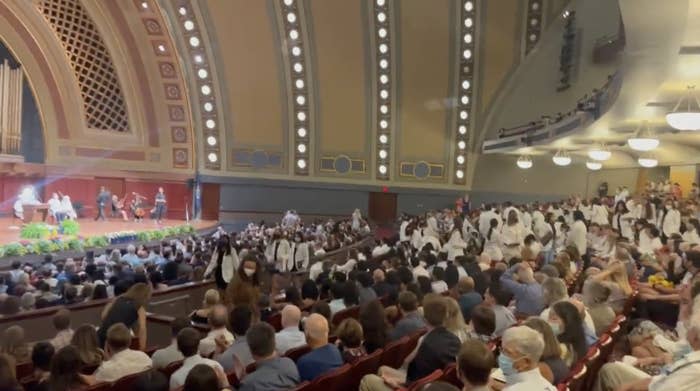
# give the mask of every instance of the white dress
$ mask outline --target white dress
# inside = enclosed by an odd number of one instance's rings
[[[509,260],[515,257],[521,257],[521,249],[525,235],[523,226],[519,224],[515,224],[513,225],[504,225],[501,232],[501,250],[505,260]],[[517,246],[507,246],[507,245],[517,244]]]

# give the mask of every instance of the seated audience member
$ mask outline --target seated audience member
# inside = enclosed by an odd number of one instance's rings
[[[3,332],[1,341],[0,342],[0,352],[9,355],[13,357],[17,363],[22,363],[30,360],[30,350],[25,338],[25,331],[21,326],[15,325],[9,327]]]
[[[608,299],[610,295],[610,289],[601,283],[596,281],[593,281],[586,285],[587,292],[583,294],[584,302],[591,317],[594,325],[596,335],[600,337],[609,327],[613,322],[616,316],[614,311],[608,303]]]
[[[439,266],[437,267],[433,267],[432,271],[432,275],[431,288],[433,293],[440,294],[444,292],[448,291],[449,287],[445,281],[445,270]]]
[[[563,357],[565,362],[570,366],[585,356],[589,345],[587,341],[582,320],[578,310],[571,302],[556,302],[552,307],[552,309],[549,314],[548,321],[553,332],[559,341],[563,346],[564,350]]]
[[[65,346],[69,345],[73,336],[74,332],[71,328],[70,320],[70,311],[66,309],[59,309],[56,313],[52,318],[52,322],[55,329],[57,333],[55,337],[50,341],[54,346],[56,350],[60,349]]]
[[[405,336],[410,335],[423,328],[426,327],[425,320],[418,310],[418,300],[415,294],[409,291],[405,291],[400,293],[398,297],[398,308],[402,316],[395,326],[390,332],[390,337],[393,342]]]
[[[383,348],[386,344],[388,339],[388,334],[389,324],[386,318],[385,310],[380,301],[376,300],[365,304],[360,308],[359,321],[362,326],[364,339],[363,345],[367,353],[371,355],[375,350]]]
[[[471,330],[469,333],[469,339],[475,339],[487,343],[492,339],[496,328],[496,318],[493,309],[485,305],[481,304],[475,307],[472,311],[471,326]]]
[[[414,354],[409,356],[410,361],[405,372],[382,366],[379,371],[380,376],[370,374],[363,377],[360,387],[362,391],[377,390],[388,390],[398,388],[404,385],[409,385],[415,381],[430,374],[435,370],[444,368],[448,364],[454,362],[461,345],[459,339],[444,326],[447,315],[447,304],[445,299],[439,296],[426,298],[424,305],[424,315],[430,331],[421,338]]]
[[[50,342],[40,342],[35,344],[32,350],[31,356],[31,360],[33,367],[33,377],[34,381],[27,387],[27,391],[41,391],[48,390],[48,381],[50,374],[51,361],[55,353],[55,348]]]
[[[616,313],[621,313],[628,298],[634,292],[629,282],[626,263],[616,260],[611,260],[603,271],[593,274],[584,284],[584,289],[586,284],[593,281],[597,281],[602,283],[609,288],[611,292],[609,297],[608,302]],[[627,253],[625,249],[624,253]]]
[[[214,289],[210,289],[205,292],[203,303],[203,308],[193,311],[190,316],[191,321],[196,324],[208,324],[208,320],[209,314],[212,308],[216,305],[220,303],[220,295],[218,291]]]
[[[558,341],[553,333],[551,328],[547,322],[541,318],[537,317],[530,317],[522,324],[537,331],[542,335],[544,343],[544,349],[539,364],[541,374],[552,384],[558,384],[568,375],[569,371],[568,367],[561,357],[561,349]]]
[[[366,271],[360,271],[357,276],[357,280],[359,284],[358,289],[358,296],[360,305],[369,302],[378,298],[376,293],[372,286],[373,281],[371,275]]]
[[[56,352],[51,360],[50,369],[50,373],[47,383],[47,389],[51,391],[71,391],[81,389],[93,382],[89,377],[80,373],[82,365],[78,351],[74,346],[68,345]],[[103,380],[97,379],[98,382]]]
[[[286,357],[280,357],[276,355],[275,338],[274,330],[268,323],[259,323],[252,326],[246,334],[251,353],[256,363],[256,367],[255,371],[245,376],[240,384],[239,391],[273,391],[287,389],[295,387],[300,381],[299,373],[295,364],[292,360]]]
[[[459,305],[456,300],[451,297],[444,297],[448,308],[447,315],[445,322],[445,327],[459,338],[461,342],[465,341],[468,337],[468,333],[469,331],[464,321],[464,318],[461,312]]]
[[[512,293],[515,300],[516,314],[524,316],[529,316],[538,315],[544,308],[542,297],[542,287],[535,281],[533,271],[529,264],[525,263],[518,263],[510,268],[500,277],[500,281],[504,288]]]
[[[366,355],[367,353],[363,345],[363,331],[362,327],[358,321],[352,318],[346,318],[340,323],[335,331],[335,333],[338,337],[336,344],[341,352],[343,359],[345,363],[354,363],[358,359]]]
[[[385,281],[385,274],[383,270],[378,268],[373,271],[373,279],[374,283],[372,287],[376,294],[376,296],[380,298],[384,296],[388,296],[394,291],[390,284]]]
[[[566,283],[561,278],[548,278],[542,283],[543,297],[543,301],[546,307],[539,315],[543,319],[548,319],[549,313],[553,305],[558,302],[570,300],[568,294]],[[593,320],[584,307],[584,316],[583,318],[585,326],[591,333],[594,332],[595,328]]]
[[[86,324],[76,329],[70,344],[77,348],[81,361],[84,366],[91,367],[97,366],[101,364],[105,355],[104,351],[100,348],[96,331],[92,325]]]
[[[197,364],[190,369],[182,387],[183,391],[205,391],[209,390],[216,391],[216,390],[229,391],[230,389],[227,378],[222,370],[213,368],[206,364]]]
[[[505,330],[517,322],[511,310],[507,307],[512,297],[512,295],[501,287],[500,284],[494,283],[486,290],[485,295],[484,304],[491,308],[495,315],[495,335],[500,337]]]
[[[5,316],[10,316],[18,314],[21,310],[21,305],[20,298],[12,295],[13,296],[5,296],[4,300],[0,301],[0,315]]]
[[[16,377],[16,362],[12,356],[5,354],[0,353],[0,389],[10,391],[23,391],[22,387],[19,383]]]
[[[107,360],[102,362],[94,374],[95,380],[99,382],[113,382],[123,377],[149,369],[152,365],[152,360],[145,352],[130,349],[131,342],[132,338],[130,330],[122,323],[118,323],[111,326],[107,332],[107,339],[105,347],[105,355]],[[80,359],[78,354],[78,360]]]
[[[459,351],[456,362],[457,368],[457,377],[463,384],[462,391],[488,391],[488,386],[489,378],[492,368],[496,366],[496,362],[493,353],[486,344],[480,341],[472,340],[468,340],[463,343]]]
[[[323,374],[331,370],[343,365],[342,355],[335,345],[328,343],[328,338],[329,328],[327,320],[322,315],[316,314],[312,314],[306,319],[305,326],[305,330],[307,342],[312,350],[298,359],[296,364],[298,369],[301,381],[310,381]]]
[[[184,385],[190,371],[197,365],[202,364],[210,367],[215,370],[219,370],[223,373],[223,369],[219,363],[210,359],[204,358],[197,352],[200,345],[200,334],[195,328],[187,327],[180,331],[177,337],[178,348],[185,358],[181,367],[172,374],[170,380],[170,389],[173,390]]]
[[[174,318],[170,325],[172,338],[170,343],[167,347],[156,350],[151,356],[154,368],[159,369],[164,368],[173,363],[183,360],[184,357],[177,347],[177,336],[182,329],[190,326],[190,320],[183,318]]]
[[[303,282],[301,289],[301,293],[302,301],[304,307],[302,308],[305,310],[311,307],[319,298],[319,292],[318,287],[314,281],[310,279],[308,279]]]
[[[302,346],[306,344],[306,339],[304,333],[299,328],[301,317],[301,311],[296,305],[286,305],[281,312],[281,318],[282,330],[276,333],[275,340],[275,345],[278,353],[282,355],[288,350]]]
[[[338,312],[346,308],[344,299],[345,291],[345,282],[334,282],[331,286],[330,292],[331,294],[331,299],[329,303],[329,306],[331,310],[331,316],[335,315]]]
[[[20,301],[20,306],[22,311],[30,311],[34,309],[35,309],[36,299],[35,295],[31,292],[26,292],[21,296]]]
[[[503,335],[502,340],[502,349],[498,359],[498,365],[505,377],[507,386],[504,390],[513,391],[530,391],[534,390],[543,391],[556,391],[557,389],[541,375],[539,368],[539,362],[545,346],[542,336],[540,333],[526,326],[516,326],[506,330]]]
[[[622,362],[607,363],[601,369],[593,390],[598,391],[618,390],[625,391],[647,390],[652,391],[695,390],[700,389],[700,310],[700,300],[696,299],[693,306],[693,310],[687,325],[686,339],[690,349],[673,362],[665,367],[658,375],[652,376],[632,366]]]
[[[482,296],[474,290],[474,279],[470,277],[463,277],[459,279],[457,287],[460,296],[458,300],[465,323],[470,321],[472,309],[483,301]]]
[[[327,302],[322,300],[321,300],[317,302],[311,307],[310,312],[312,314],[316,313],[322,315],[331,325],[331,317],[330,308]]]
[[[169,391],[169,382],[167,378],[161,371],[155,370],[151,370],[140,375],[135,381],[133,385],[133,391]]]
[[[253,317],[252,310],[246,305],[239,305],[230,312],[229,319],[232,329],[235,335],[235,339],[232,344],[226,347],[222,354],[215,356],[216,361],[223,367],[227,373],[234,369],[239,378],[244,375],[246,366],[254,361],[248,344],[246,335],[251,325]]]
[[[221,338],[227,347],[229,345],[235,340],[233,334],[226,328],[228,315],[227,308],[223,305],[217,303],[210,311],[208,315],[208,323],[210,327],[210,330],[205,338],[200,341],[199,354],[204,357],[211,357],[216,349],[216,340]]]

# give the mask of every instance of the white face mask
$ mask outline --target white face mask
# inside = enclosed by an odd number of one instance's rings
[[[244,272],[246,275],[246,276],[250,277],[255,274],[255,269],[244,268]]]

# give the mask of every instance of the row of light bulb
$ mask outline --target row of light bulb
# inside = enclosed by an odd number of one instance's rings
[[[457,146],[455,176],[460,181],[464,179],[465,174],[464,169],[464,165],[466,161],[465,152],[467,145],[465,139],[467,131],[467,125],[469,122],[469,110],[471,106],[472,83],[468,76],[473,73],[471,67],[474,61],[473,54],[475,41],[473,36],[475,15],[475,6],[473,1],[469,0],[463,2],[463,25],[465,29],[463,35],[461,44],[462,48],[462,56],[467,65],[463,65],[461,71],[461,95],[458,103],[460,107],[458,122]]]
[[[379,134],[378,139],[379,143],[377,153],[379,163],[377,167],[378,174],[386,179],[388,172],[389,152],[390,112],[388,86],[390,83],[390,63],[391,55],[389,48],[389,10],[386,6],[386,0],[376,0],[376,35],[378,55],[379,60],[377,69],[379,97],[379,109],[378,116]]]
[[[572,162],[572,158],[567,154],[559,150],[552,158],[553,163],[558,166],[569,166]],[[655,157],[648,155],[642,155],[637,160],[638,164],[643,167],[648,168],[656,167],[658,165],[658,161]],[[522,169],[530,169],[533,165],[532,159],[526,155],[521,155],[516,162],[517,166]],[[586,161],[586,167],[591,170],[600,170],[602,167],[602,159],[594,159]],[[590,152],[588,157],[591,157]]]

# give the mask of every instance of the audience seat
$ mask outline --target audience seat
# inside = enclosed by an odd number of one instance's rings
[[[268,323],[274,328],[276,332],[280,331],[282,328],[281,318],[281,314],[282,313],[278,312],[268,317],[267,322]]]
[[[369,355],[362,357],[351,366],[350,372],[345,382],[341,383],[342,389],[353,390],[357,390],[361,380],[364,375],[376,373],[382,360],[383,354],[383,349],[379,349]]]
[[[558,385],[558,390],[562,390],[561,386],[564,386],[564,390],[568,388],[569,391],[584,391],[587,370],[585,363],[578,362],[574,367],[567,378],[563,382]]]
[[[388,366],[393,368],[397,368],[401,366],[402,362],[405,357],[403,353],[410,339],[408,335],[401,338],[386,345],[383,350],[380,364],[383,366]]]
[[[457,373],[456,364],[449,364],[444,370],[442,375],[439,380],[446,382],[453,385],[461,390],[463,387],[463,383],[459,379]]]
[[[257,366],[256,363],[257,362],[253,362],[246,366],[245,371],[246,374],[249,374],[255,371]]]
[[[33,367],[33,363],[31,361],[22,363],[16,365],[16,379],[20,379],[33,375],[34,370]]]
[[[285,352],[284,356],[289,358],[296,362],[298,358],[311,351],[311,347],[309,345],[305,345],[296,348],[290,349],[286,352]]]
[[[170,364],[163,368],[158,369],[167,377],[170,378],[171,375],[184,364],[183,363],[182,359],[181,361],[177,361]]]
[[[340,324],[344,319],[351,318],[358,319],[359,317],[360,306],[356,305],[342,310],[335,313],[332,319],[332,323],[334,327]]]
[[[123,377],[112,384],[111,391],[131,391],[136,380],[140,376],[145,372],[151,371],[149,370],[137,373],[127,376]]]
[[[313,381],[313,385],[311,389],[315,391],[329,391],[338,388],[346,382],[350,374],[350,371],[352,367],[350,364],[344,364],[344,365],[333,370],[317,378]]]
[[[238,387],[239,383],[239,380],[235,370],[232,370],[226,373],[227,379],[231,387]]]
[[[112,389],[112,383],[106,382],[102,382],[98,383],[83,389],[83,391],[111,391]]]
[[[292,389],[289,390],[292,391],[307,391],[311,389],[312,383],[311,383],[308,381],[304,381]]]

